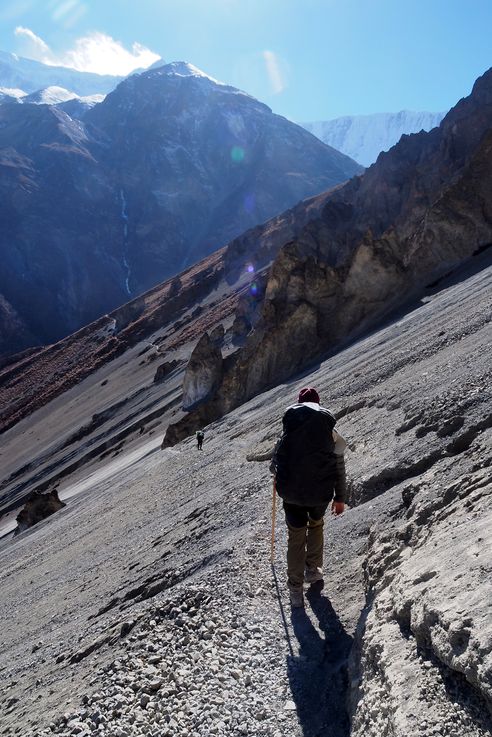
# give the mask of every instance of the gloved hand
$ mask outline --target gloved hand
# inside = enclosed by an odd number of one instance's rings
[[[343,514],[344,510],[345,510],[345,506],[344,502],[334,501],[332,502],[331,509],[331,513],[336,516]]]

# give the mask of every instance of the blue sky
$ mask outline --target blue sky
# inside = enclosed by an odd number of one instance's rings
[[[296,120],[319,120],[350,114],[397,111],[402,109],[444,111],[469,92],[475,79],[492,65],[492,0],[292,0],[2,0],[0,7],[0,49],[55,63],[62,63],[102,72],[128,72],[130,67],[151,62],[158,55],[167,60],[188,60],[210,75],[241,88],[269,104],[274,111]]]

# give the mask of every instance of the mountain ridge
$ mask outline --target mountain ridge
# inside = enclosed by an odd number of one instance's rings
[[[211,252],[241,232],[296,203],[361,171],[357,164],[319,142],[301,128],[272,113],[268,107],[232,87],[217,83],[188,65],[160,67],[127,78],[99,104],[72,118],[67,113],[80,104],[71,100],[58,106],[0,105],[0,146],[3,150],[2,220],[5,224],[0,248],[6,265],[0,280],[0,292],[24,328],[15,342],[8,324],[0,329],[0,353],[14,352],[28,347],[21,335],[35,335],[38,343],[53,342]]]
[[[178,275],[58,343],[13,360],[0,371],[1,446],[0,601],[4,662],[0,695],[0,724],[6,735],[136,734],[302,737],[306,735],[488,737],[492,729],[491,507],[492,415],[491,376],[492,246],[492,69],[432,132],[406,136],[362,176],[303,202],[243,235]],[[315,386],[347,441],[348,507],[341,517],[325,516],[324,587],[306,587],[306,608],[289,613],[285,573],[287,528],[272,509],[272,482],[268,461],[282,428],[282,416],[304,385]],[[33,489],[49,491],[66,506],[13,538],[18,508]],[[61,111],[49,117],[59,145],[85,146],[74,129],[60,134]],[[193,430],[205,426],[204,451],[197,452]]]
[[[386,151],[398,142],[401,136],[419,132],[421,130],[427,131],[439,125],[445,113],[418,112],[403,110],[396,113],[380,113],[351,116],[343,116],[332,120],[301,123],[304,127],[324,142],[343,152],[366,167],[374,163],[381,152]]]
[[[265,284],[260,307],[255,311],[248,336],[233,360],[224,365],[220,386],[213,398],[203,397],[195,410],[167,431],[163,448],[187,436],[192,427],[216,418],[261,389],[284,380],[344,340],[358,336],[404,301],[415,298],[420,289],[492,243],[492,214],[490,210],[492,139],[492,69],[475,82],[471,95],[458,102],[438,127],[429,132],[406,136],[363,175],[326,194],[320,216],[309,221],[292,241],[283,245],[274,259]]]

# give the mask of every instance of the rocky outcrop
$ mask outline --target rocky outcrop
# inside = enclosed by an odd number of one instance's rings
[[[183,383],[183,408],[187,411],[214,394],[221,382],[222,377],[223,361],[221,350],[216,346],[206,332],[199,340],[190,357],[185,373]]]
[[[16,517],[17,527],[14,534],[18,534],[31,527],[66,506],[66,504],[60,500],[56,488],[50,492],[43,493],[35,491],[30,494],[26,501],[25,505]]]
[[[410,734],[432,734],[431,728],[438,727],[446,734],[462,734],[460,725],[444,707],[451,699],[457,706],[465,704],[469,713],[486,730],[492,714],[492,619],[490,615],[490,575],[487,567],[490,562],[488,534],[492,524],[490,471],[489,464],[491,447],[490,429],[475,451],[482,468],[448,483],[440,490],[433,482],[431,474],[410,495],[411,501],[405,518],[384,532],[376,527],[371,539],[367,571],[369,606],[359,633],[359,657],[352,664],[353,737],[375,737],[385,732],[400,737]],[[415,694],[420,694],[417,711]]]
[[[405,137],[362,176],[326,194],[319,216],[311,219],[295,237],[281,248],[268,274],[264,295],[260,295],[255,324],[241,347],[225,368],[222,384],[212,402],[209,414],[228,411],[264,388],[284,380],[323,354],[350,339],[362,334],[397,307],[416,298],[425,287],[492,243],[492,69],[476,82],[470,97],[459,102],[444,119],[440,127],[428,132]],[[178,426],[172,432],[173,437],[182,437]],[[189,421],[183,421],[183,434],[189,430]],[[205,406],[200,413],[207,417]]]
[[[179,366],[179,361],[172,360],[170,361],[166,361],[158,366],[154,378],[154,383],[158,383],[162,381]]]
[[[52,343],[195,263],[246,230],[299,202],[360,172],[361,167],[245,93],[212,80],[189,64],[171,64],[126,78],[106,99],[81,115],[69,107],[25,104],[0,106],[0,254],[2,261],[0,292],[27,327],[24,340],[10,343],[11,328],[0,339],[6,351],[22,350],[32,344],[31,333],[38,344]]]

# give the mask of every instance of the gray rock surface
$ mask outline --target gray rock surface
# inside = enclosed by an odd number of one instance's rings
[[[492,619],[490,612],[490,536],[491,352],[492,268],[484,256],[458,278],[444,281],[415,308],[289,383],[278,385],[208,426],[206,451],[197,454],[192,437],[169,449],[137,454],[138,446],[128,443],[115,459],[103,459],[83,477],[71,473],[59,489],[67,507],[14,539],[0,540],[0,611],[3,644],[0,665],[0,728],[5,735],[89,734],[116,735],[267,735],[271,737],[417,735],[452,737],[486,737],[491,731],[490,670]],[[269,564],[271,485],[267,462],[249,461],[278,437],[282,412],[306,383],[317,387],[324,403],[337,413],[339,430],[349,442],[347,465],[353,506],[340,518],[326,518],[325,590],[309,590],[306,611],[292,614],[287,606],[285,583],[285,528],[278,510],[275,570]],[[58,398],[4,434],[4,452],[33,437],[52,444],[59,440],[60,426],[54,419]],[[143,344],[106,368],[109,381],[123,383],[145,375],[149,389],[154,392],[153,370],[135,374]],[[65,398],[65,412],[75,413],[96,391],[88,378]]]
[[[220,384],[222,378],[223,360],[221,350],[206,332],[200,339],[192,352],[184,374],[183,385],[183,409],[188,410],[201,401],[205,400],[214,393]]]

